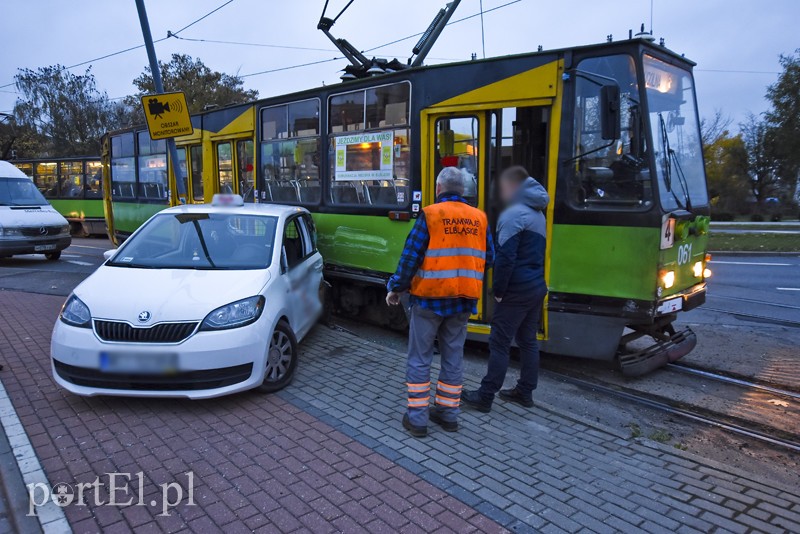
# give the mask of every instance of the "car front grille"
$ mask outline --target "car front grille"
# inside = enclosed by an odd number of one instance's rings
[[[144,391],[192,391],[214,389],[233,385],[249,379],[253,370],[252,363],[217,369],[180,372],[166,375],[154,375],[105,372],[95,369],[74,366],[53,360],[55,370],[62,379],[79,386],[107,389]]]
[[[26,237],[36,237],[53,236],[61,234],[62,226],[43,226],[41,227],[25,227],[20,229],[22,235]]]
[[[94,328],[96,333],[103,341],[120,342],[151,343],[178,343],[189,337],[197,327],[198,322],[162,323],[148,327],[135,327],[126,322],[94,320]]]

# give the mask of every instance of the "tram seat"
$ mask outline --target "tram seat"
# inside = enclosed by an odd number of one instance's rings
[[[321,196],[321,186],[317,185],[315,186],[301,186],[299,189],[300,197],[300,201],[304,203],[319,203]]]
[[[278,202],[299,202],[297,190],[293,185],[271,185],[270,189],[273,201]]]
[[[375,205],[394,205],[398,204],[397,195],[399,188],[393,186],[385,187],[384,186],[372,186],[367,186],[371,203]]]
[[[357,188],[352,185],[349,184],[345,185],[334,185],[332,189],[333,202],[339,204],[361,204],[362,201],[357,189]]]

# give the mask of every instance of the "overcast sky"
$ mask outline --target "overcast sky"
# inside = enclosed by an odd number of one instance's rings
[[[759,113],[765,109],[764,93],[779,71],[779,55],[792,53],[799,45],[800,0],[655,0],[654,34],[665,38],[668,47],[698,62],[697,83],[701,116],[709,116],[718,108],[738,122],[749,112]],[[168,59],[171,53],[180,52],[199,57],[214,70],[243,75],[331,58],[338,55],[316,26],[325,0],[236,0],[183,32],[184,38],[232,41],[321,49],[299,50],[168,39],[155,45],[159,59]],[[3,30],[0,36],[0,86],[11,83],[18,68],[34,68],[54,64],[71,65],[140,44],[143,40],[133,0],[2,0]],[[484,15],[486,56],[533,51],[541,44],[547,49],[601,42],[611,33],[615,39],[627,38],[628,30],[650,22],[650,0],[523,0]],[[368,49],[424,30],[445,0],[356,0],[333,28],[334,35],[348,38],[358,49]],[[336,82],[345,60],[245,77],[245,84],[265,97]],[[224,0],[146,0],[154,39],[164,37],[223,4]],[[112,98],[132,93],[131,80],[139,74],[148,60],[142,48],[91,63],[99,86]],[[432,51],[430,63],[466,59],[474,52],[482,55],[480,17],[449,26]],[[407,58],[417,39],[410,39],[378,50],[369,55]],[[0,88],[0,113],[11,110],[16,97],[13,86]],[[453,20],[480,12],[480,0],[463,0]],[[348,0],[330,0],[329,15],[335,15]],[[484,11],[512,0],[483,0]]]

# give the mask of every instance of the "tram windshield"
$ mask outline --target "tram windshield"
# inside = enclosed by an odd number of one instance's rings
[[[703,163],[702,148],[692,73],[645,54],[644,61],[644,79],[648,104],[652,143],[661,205],[667,211],[703,206],[709,204]]]
[[[611,210],[646,210],[652,206],[652,189],[648,158],[648,150],[640,105],[640,94],[634,58],[626,54],[588,58],[581,61],[576,72],[576,91],[574,109],[574,156],[570,159],[573,202],[582,209]],[[618,139],[607,139],[602,129],[603,87],[616,86],[620,91],[620,111],[621,127]]]

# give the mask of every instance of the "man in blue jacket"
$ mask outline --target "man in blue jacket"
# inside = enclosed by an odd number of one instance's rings
[[[547,290],[544,274],[544,264],[546,245],[546,220],[543,212],[549,203],[549,195],[543,186],[529,175],[522,166],[514,166],[500,174],[500,199],[509,206],[499,217],[497,232],[497,244],[492,287],[497,304],[493,314],[489,341],[490,355],[487,372],[478,391],[463,391],[462,400],[464,405],[485,413],[490,412],[495,395],[498,391],[501,399],[528,407],[533,407],[532,393],[538,382],[539,355],[537,337],[543,303]],[[514,388],[501,390],[508,370],[510,346],[514,339],[520,351],[521,367],[519,380]]]

